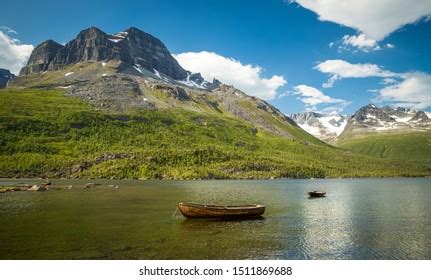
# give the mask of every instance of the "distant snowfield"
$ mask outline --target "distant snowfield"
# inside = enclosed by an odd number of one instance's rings
[[[344,118],[342,116],[338,115],[332,115],[328,116],[319,118],[320,121],[324,127],[328,129],[329,132],[334,134],[338,136],[344,131],[345,127],[347,124],[347,118],[342,119]],[[338,124],[336,125],[333,124],[334,122],[331,123],[332,119],[333,120]]]
[[[328,115],[316,114],[310,112],[308,113],[303,113],[302,116],[297,116],[296,119],[293,115],[289,116],[303,129],[312,135],[320,139],[325,140],[329,140],[335,138],[341,134],[344,130],[347,124],[347,117],[337,114]]]
[[[321,135],[320,129],[319,127],[311,126],[307,124],[298,124],[301,128],[310,134],[318,138],[321,138],[322,134]]]

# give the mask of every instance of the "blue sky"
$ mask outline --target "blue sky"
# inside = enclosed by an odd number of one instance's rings
[[[431,105],[431,21],[426,19],[431,13],[431,1],[416,0],[406,6],[398,0],[364,1],[367,5],[354,6],[360,1],[349,1],[346,8],[333,1],[316,1],[300,0],[295,3],[280,0],[264,1],[130,1],[126,4],[119,1],[26,1],[16,0],[2,3],[1,31],[10,41],[0,43],[0,67],[22,63],[24,55],[13,60],[6,59],[8,43],[23,53],[27,51],[19,45],[35,45],[49,38],[62,43],[72,40],[79,31],[90,26],[96,26],[108,33],[114,33],[135,26],[161,39],[173,54],[179,54],[178,61],[189,70],[203,72],[205,78],[215,76],[226,83],[231,83],[251,94],[264,98],[286,113],[313,110],[328,112],[339,111],[350,113],[369,102],[408,106],[429,110]],[[328,81],[331,77],[333,81],[332,87]]]

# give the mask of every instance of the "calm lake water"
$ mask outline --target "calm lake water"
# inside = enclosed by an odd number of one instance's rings
[[[17,192],[0,194],[0,259],[431,259],[431,179],[424,178],[400,179],[269,180],[237,181],[94,181],[103,184],[92,189],[81,188],[90,180],[53,180],[54,185],[75,185],[73,189],[42,192]],[[264,219],[244,221],[225,221],[187,220],[177,213],[172,218],[177,202],[189,202],[227,204],[260,203],[267,205]],[[327,198],[307,199],[306,191],[314,189],[327,191]],[[0,185],[22,182],[41,182],[36,180],[0,180]],[[108,187],[109,183],[119,185],[118,189]]]

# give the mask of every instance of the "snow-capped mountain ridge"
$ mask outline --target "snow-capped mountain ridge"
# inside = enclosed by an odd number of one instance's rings
[[[431,129],[431,121],[427,113],[409,108],[398,107],[394,108],[387,106],[380,108],[372,104],[370,104],[361,108],[350,118],[345,130],[344,134],[354,134],[390,132],[430,131]]]
[[[347,116],[336,114],[332,114],[326,115],[321,113],[311,112],[303,112],[289,115],[290,119],[291,118],[303,129],[314,136],[324,141],[330,141],[334,139],[341,134],[344,129],[347,122]]]
[[[399,107],[395,108],[389,106],[381,107],[371,104],[361,108],[352,115],[333,115],[335,114],[326,115],[321,113],[311,112],[298,113],[289,115],[299,126],[314,136],[324,141],[330,142],[336,140],[340,135],[344,137],[356,134],[373,133],[381,133],[420,131],[431,131],[431,113],[408,108]]]

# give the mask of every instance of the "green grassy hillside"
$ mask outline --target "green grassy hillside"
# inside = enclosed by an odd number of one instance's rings
[[[370,135],[355,139],[345,140],[337,144],[340,145],[339,146],[361,154],[382,158],[395,159],[406,161],[411,161],[423,163],[431,166],[431,133],[411,132],[413,133],[406,133],[402,134],[398,133],[392,134],[384,134]]]
[[[289,128],[297,138],[283,137],[255,127],[249,123],[224,112],[212,111],[202,112],[180,109],[137,110],[118,113],[94,107],[78,98],[65,96],[62,90],[18,89],[0,90],[0,177],[25,177],[134,178],[192,179],[197,178],[255,178],[288,177],[298,178],[317,177],[392,176],[420,176],[431,175],[430,169],[418,163],[380,159],[359,155],[324,144],[298,129]]]

